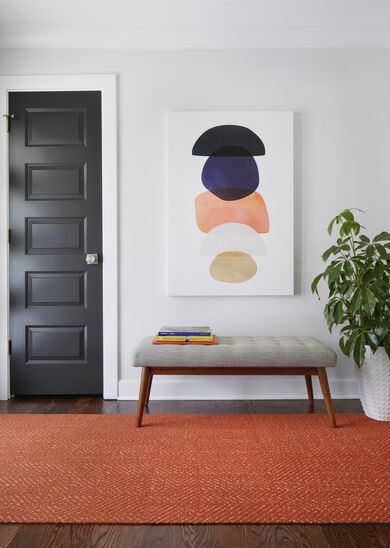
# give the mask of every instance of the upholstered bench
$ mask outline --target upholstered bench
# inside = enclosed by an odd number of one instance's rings
[[[326,367],[336,367],[336,354],[324,344],[312,337],[245,337],[237,336],[235,337],[218,337],[219,345],[153,345],[151,337],[144,339],[136,350],[133,365],[143,368],[140,387],[137,417],[137,426],[141,426],[144,408],[149,402],[151,386],[154,375],[304,375],[310,404],[314,405],[312,381],[312,375],[318,375],[330,423],[334,428],[336,424],[327,377]]]

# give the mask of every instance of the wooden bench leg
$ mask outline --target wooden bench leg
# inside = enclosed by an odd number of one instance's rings
[[[328,416],[332,427],[336,427],[336,421],[334,413],[333,408],[330,391],[328,381],[326,370],[325,368],[317,368],[321,388],[323,395]]]
[[[151,372],[149,377],[147,393],[146,397],[145,406],[148,406],[149,403],[151,390],[153,378],[153,374]]]
[[[314,405],[313,387],[312,382],[312,376],[310,375],[305,375],[305,379],[307,390],[309,403],[312,408]]]
[[[150,368],[146,367],[143,367],[140,386],[137,415],[136,420],[136,426],[139,427],[141,426],[147,394],[149,385],[149,381],[151,374]]]

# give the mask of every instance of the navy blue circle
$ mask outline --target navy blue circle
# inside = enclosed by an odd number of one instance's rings
[[[259,184],[259,173],[257,164],[255,160],[252,156],[210,156],[207,160],[203,168],[201,178],[204,185],[208,190],[220,198],[227,201],[239,199],[249,195],[255,191]]]

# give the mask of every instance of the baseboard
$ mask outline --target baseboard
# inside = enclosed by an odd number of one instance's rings
[[[257,400],[296,399],[306,399],[307,395],[304,379],[300,377],[255,377],[171,377],[156,376],[153,381],[151,399],[162,400],[241,400],[252,399]],[[353,377],[344,379],[329,379],[331,394],[334,399],[349,399],[358,398],[358,390],[356,381]],[[119,382],[119,400],[138,400],[139,379],[124,379]],[[322,398],[317,379],[313,378],[314,392],[315,398]]]

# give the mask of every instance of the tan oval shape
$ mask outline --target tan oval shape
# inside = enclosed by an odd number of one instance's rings
[[[218,254],[211,263],[209,271],[212,278],[218,281],[228,283],[241,283],[249,280],[254,277],[257,271],[257,266],[255,261],[249,254],[238,251],[231,251]]]

